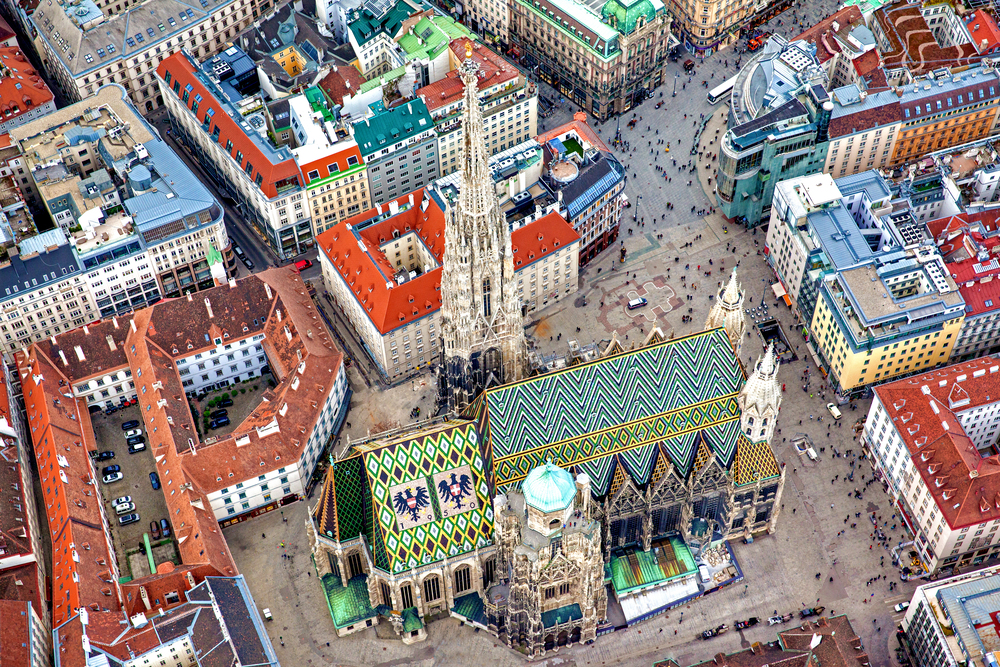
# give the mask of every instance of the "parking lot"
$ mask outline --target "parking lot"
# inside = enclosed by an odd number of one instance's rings
[[[204,437],[214,436],[219,437],[229,434],[251,414],[261,402],[264,392],[268,390],[271,377],[269,374],[262,377],[257,377],[245,382],[207,393],[200,401],[195,399],[191,400],[195,411],[200,417],[200,427],[204,429],[209,420],[205,415],[206,409],[212,413],[225,411],[225,415],[231,420],[229,424],[219,428],[207,430]],[[217,405],[210,405],[213,399],[221,399],[228,398],[233,404]]]
[[[106,513],[112,526],[111,530],[122,575],[131,574],[127,554],[137,549],[143,542],[143,533],[150,532],[150,521],[169,518],[162,490],[153,491],[148,474],[156,470],[153,455],[147,443],[146,449],[130,455],[121,424],[131,420],[139,420],[145,438],[145,426],[141,419],[139,406],[131,406],[109,416],[102,413],[92,415],[95,437],[99,452],[115,451],[115,458],[103,461],[93,461],[99,477],[103,477],[103,469],[109,465],[119,465],[124,476],[122,480],[109,484],[100,483]],[[112,502],[121,496],[131,496],[141,520],[127,526],[120,526]]]

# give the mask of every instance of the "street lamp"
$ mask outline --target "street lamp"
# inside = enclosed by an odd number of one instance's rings
[[[672,97],[676,97],[676,84],[680,74],[675,72],[675,75],[673,88]]]

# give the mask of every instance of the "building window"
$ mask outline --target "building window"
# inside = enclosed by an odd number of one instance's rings
[[[425,580],[423,585],[425,601],[430,602],[437,601],[440,597],[440,582],[438,577],[434,575]]]
[[[471,586],[471,574],[470,576],[471,567],[465,566],[455,572],[455,585],[457,594],[467,591]]]

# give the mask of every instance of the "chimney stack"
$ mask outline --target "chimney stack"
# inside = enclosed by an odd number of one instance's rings
[[[85,356],[81,346],[78,345],[74,347],[74,348],[76,355],[77,356],[79,361],[85,361]]]
[[[111,351],[116,351],[117,347],[112,336],[109,334],[107,335],[106,336],[106,340]]]
[[[58,353],[62,361],[64,366],[68,366],[68,362],[66,357],[63,351],[60,349]]]
[[[214,318],[214,315],[209,298],[205,297],[204,301],[205,303],[209,318]]]

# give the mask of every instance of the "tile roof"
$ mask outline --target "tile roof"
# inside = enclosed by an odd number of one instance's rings
[[[951,365],[944,368],[877,386],[874,391],[905,446],[924,485],[952,530],[1000,518],[1000,456],[981,457],[960,424],[958,414],[995,401],[1000,394],[1000,366],[995,358],[984,357],[979,359]]]
[[[4,599],[0,599],[0,652],[3,667],[33,667],[34,663],[32,647],[33,639],[31,629],[32,618],[30,608],[31,602]],[[35,612],[41,614],[46,612],[36,605]],[[35,659],[38,659],[38,647],[34,647]]]
[[[181,92],[190,85],[191,93],[187,107],[195,104],[198,96],[202,97],[198,113],[199,121],[212,112],[212,120],[220,130],[219,145],[224,145],[229,141],[233,142],[232,156],[242,155],[239,168],[244,169],[248,164],[252,165],[254,174],[262,177],[260,189],[266,197],[273,198],[302,185],[301,175],[293,156],[287,148],[276,148],[267,143],[252,129],[246,129],[227,112],[231,104],[223,101],[221,90],[211,82],[198,65],[185,51],[179,51],[164,59],[157,68],[157,75],[165,79],[169,72],[172,81],[179,82]],[[171,91],[163,94],[174,94],[171,83]],[[209,67],[212,61],[206,61]]]
[[[882,62],[877,49],[872,49],[852,60],[852,64],[857,74],[864,83],[864,87],[867,91],[872,92],[883,89],[888,87],[888,82]]]
[[[440,286],[446,214],[436,198],[429,195],[428,189],[421,189],[394,200],[399,212],[389,216],[389,202],[378,209],[371,209],[347,220],[317,237],[318,245],[335,270],[349,287],[370,320],[382,335],[438,311],[441,305]],[[528,265],[559,249],[578,240],[579,236],[559,214],[551,213],[511,232],[515,268]],[[414,234],[437,263],[418,275],[399,284],[395,279],[398,269],[392,265],[381,246],[407,234]]]
[[[7,122],[36,108],[54,101],[54,97],[45,82],[17,46],[0,47],[0,63],[7,71],[0,70],[5,75],[0,78],[0,121]],[[3,41],[1,26],[0,28],[0,41]]]
[[[973,39],[973,43],[980,53],[987,53],[1000,46],[1000,31],[994,18],[983,9],[978,9],[965,19],[965,23]]]
[[[601,138],[586,121],[586,114],[581,112],[576,112],[573,120],[536,136],[535,139],[541,146],[547,144],[551,139],[559,137],[574,129],[592,145],[604,152],[610,153],[610,149]]]
[[[870,105],[842,106],[840,109],[841,113],[832,115],[829,126],[829,136],[833,139],[901,122],[902,118],[902,110],[899,102],[891,92],[885,96],[879,96],[885,102],[874,106]]]
[[[42,554],[33,555],[33,537],[30,533],[31,525],[27,511],[34,505],[29,505],[25,496],[25,480],[31,479],[27,469],[22,469],[22,464],[29,464],[22,460],[22,445],[25,456],[30,451],[26,442],[19,446],[18,439],[4,434],[0,432],[0,573],[4,572],[4,564],[12,561],[22,563],[37,558],[42,558]],[[6,383],[0,377],[0,429],[13,428],[11,409],[18,409],[16,403],[12,405],[8,399]],[[0,599],[4,599],[3,593],[0,589]],[[38,586],[28,586],[30,591]],[[31,492],[29,485],[27,492]]]
[[[832,29],[834,23],[838,23],[838,32],[843,31],[848,32],[854,24],[863,21],[861,11],[855,6],[848,6],[841,9],[803,32],[791,41],[801,40],[809,42],[816,47],[816,57],[820,63],[824,63],[842,50],[834,37]]]
[[[128,318],[112,318],[91,323],[61,334],[56,338],[52,337],[41,340],[35,344],[60,370],[74,385],[94,377],[106,375],[128,368],[124,345],[129,326]],[[79,346],[84,355],[84,359],[80,359],[75,349]],[[112,342],[106,341],[109,335]]]
[[[699,448],[706,447],[726,470],[731,467],[739,449],[749,446],[739,427],[739,411],[735,400],[746,379],[744,373],[723,329],[719,328],[603,358],[508,385],[486,389],[465,413],[480,421],[489,469],[498,490],[519,484],[529,471],[553,457],[559,465],[589,474],[595,498],[607,495],[615,469],[621,466],[637,485],[647,484],[657,465],[668,461],[684,477],[692,471]]]
[[[406,19],[425,10],[419,2],[407,0],[397,0],[388,10],[380,14],[375,14],[367,5],[351,11],[348,16],[348,28],[359,45],[364,45],[382,33],[391,39],[395,37]]]
[[[334,105],[343,105],[344,96],[356,96],[365,80],[359,71],[352,65],[332,67],[329,72],[317,85],[324,90]]]
[[[521,74],[516,67],[485,46],[465,38],[452,40],[450,47],[453,62],[460,62],[465,60],[466,45],[473,44],[472,58],[479,66],[478,87],[481,98],[494,94],[490,89],[518,79]],[[457,69],[452,69],[442,79],[417,89],[415,96],[423,100],[431,112],[462,100],[464,93],[464,87]],[[455,113],[462,107],[457,107]]]

